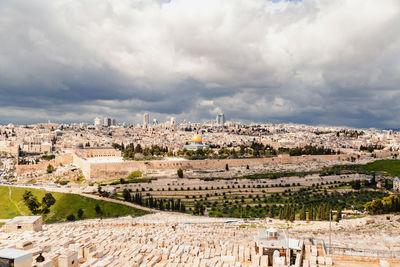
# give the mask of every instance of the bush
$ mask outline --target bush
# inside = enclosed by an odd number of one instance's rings
[[[54,182],[61,185],[65,185],[69,183],[69,181],[61,180],[63,181],[58,180]]]
[[[177,171],[177,174],[179,178],[183,178],[183,171],[180,167]]]
[[[67,220],[70,221],[75,221],[76,219],[74,215],[72,214],[71,214],[67,216]]]
[[[55,155],[44,155],[41,157],[43,160],[47,160],[47,161],[51,160],[55,158]]]
[[[50,164],[48,164],[47,169],[47,173],[49,173],[49,174],[55,171],[56,169]]]
[[[137,171],[133,171],[132,173],[127,176],[127,179],[133,179],[142,177],[142,172],[138,170]]]
[[[80,220],[83,216],[84,212],[81,208],[79,209],[78,210],[78,218],[80,218]]]

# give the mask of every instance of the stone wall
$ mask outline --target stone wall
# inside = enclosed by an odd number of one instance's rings
[[[0,146],[0,154],[1,152],[5,153],[10,154],[13,156],[17,157],[19,153],[18,146]]]
[[[90,169],[90,163],[85,159],[78,156],[74,153],[73,156],[73,164],[77,166],[82,170],[82,174],[87,178],[91,177]]]
[[[286,155],[282,155],[272,158],[260,158],[238,159],[205,160],[160,161],[129,161],[117,163],[89,163],[84,160],[75,163],[83,169],[85,169],[84,174],[86,178],[97,180],[121,178],[128,176],[132,172],[138,170],[142,171],[155,170],[176,170],[180,168],[184,170],[190,169],[197,170],[220,169],[224,169],[227,163],[229,167],[245,167],[246,165],[253,166],[261,166],[264,164],[277,163],[275,164],[292,163],[298,163],[310,161],[346,160],[350,160],[351,156],[342,154],[340,155],[321,155],[315,156],[309,155],[297,156],[293,157]]]
[[[119,150],[117,150],[111,147],[103,148],[104,147],[100,147],[98,148],[91,148],[77,149],[75,150],[75,154],[80,156],[81,157],[85,158],[100,157],[120,157],[121,155],[121,151]]]
[[[61,155],[56,157],[56,158],[49,161],[44,161],[37,164],[20,165],[16,165],[16,170],[17,176],[22,175],[28,172],[33,172],[43,170],[45,170],[49,164],[56,168],[60,166],[62,166],[73,163],[73,155],[70,153],[66,153]]]

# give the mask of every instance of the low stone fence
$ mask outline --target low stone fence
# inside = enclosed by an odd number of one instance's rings
[[[354,248],[336,247],[326,247],[327,254],[329,255],[346,256],[356,257],[377,258],[398,259],[400,259],[400,251],[383,250],[361,249]]]

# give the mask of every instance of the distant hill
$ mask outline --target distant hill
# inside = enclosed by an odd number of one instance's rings
[[[82,209],[84,213],[81,219],[96,218],[100,217],[95,210],[97,203],[101,209],[104,218],[130,215],[137,216],[148,214],[149,212],[131,207],[115,203],[89,198],[74,194],[51,192],[57,202],[51,207],[49,214],[43,216],[43,221],[46,223],[50,223],[66,221],[66,219],[69,215],[73,214],[78,221],[78,210]],[[47,191],[35,189],[14,187],[10,186],[0,186],[0,219],[7,219],[22,215],[32,215],[28,208],[26,207],[22,198],[25,190],[31,191],[38,199],[40,201]]]

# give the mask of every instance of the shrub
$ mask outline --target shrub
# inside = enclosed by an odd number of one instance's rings
[[[135,171],[134,171],[127,176],[127,179],[133,179],[142,177],[142,172],[139,170]]]
[[[76,219],[74,215],[72,214],[71,214],[67,216],[67,220],[70,221],[75,221]]]
[[[177,171],[177,174],[179,178],[183,178],[183,171],[180,167]]]

